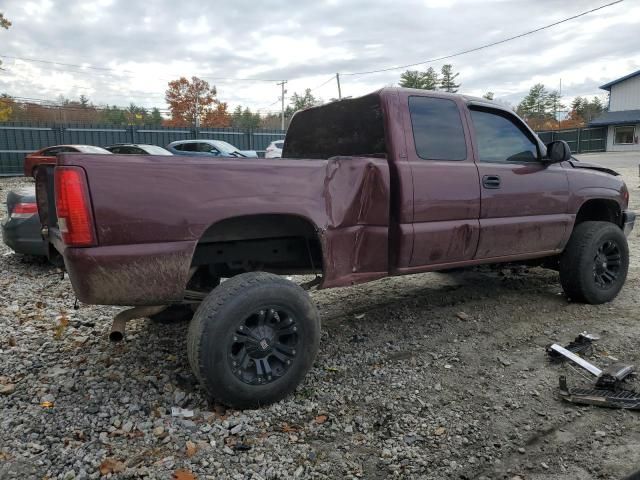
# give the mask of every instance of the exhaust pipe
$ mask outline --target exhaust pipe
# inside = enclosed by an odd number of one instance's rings
[[[163,305],[159,306],[140,306],[125,310],[116,315],[113,321],[111,331],[108,338],[113,342],[119,342],[123,340],[126,326],[126,322],[132,319],[147,317],[159,313],[167,308],[167,305]]]
[[[161,312],[168,308],[169,305],[162,305],[158,306],[140,306],[125,310],[116,315],[113,321],[111,331],[108,338],[113,342],[119,342],[123,340],[127,321],[137,318],[142,318],[151,316]],[[192,278],[198,268],[194,266],[189,269],[188,276],[188,282]]]

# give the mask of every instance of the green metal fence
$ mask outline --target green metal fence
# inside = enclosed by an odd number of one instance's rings
[[[545,144],[556,140],[565,140],[569,145],[573,153],[602,152],[606,151],[607,127],[594,127],[592,128],[582,128],[537,132],[538,135]]]
[[[0,176],[21,175],[23,171],[23,161],[26,154],[48,146],[59,144],[85,144],[105,147],[117,143],[128,143],[149,144],[164,146],[176,140],[197,139],[210,139],[223,140],[234,145],[242,150],[255,150],[261,155],[270,142],[284,138],[285,132],[281,130],[248,130],[233,128],[180,128],[153,126],[128,126],[73,124],[50,124],[7,122],[0,124]]]
[[[151,126],[125,126],[74,124],[48,124],[7,122],[0,124],[0,175],[21,175],[23,170],[23,159],[26,154],[47,146],[59,144],[86,144],[100,146],[106,146],[118,143],[134,143],[164,146],[176,140],[197,139],[212,139],[223,140],[234,145],[243,150],[256,150],[260,155],[270,142],[284,138],[285,132],[281,130],[248,130],[233,128],[182,128]],[[555,140],[566,140],[574,153],[601,152],[606,150],[607,127],[602,127],[536,132],[545,144]]]

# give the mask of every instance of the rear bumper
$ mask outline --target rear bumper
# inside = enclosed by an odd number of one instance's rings
[[[196,241],[153,244],[143,244],[99,247],[91,248],[66,248],[62,251],[66,269],[77,297],[82,303],[109,305],[161,305],[177,302],[183,299],[192,257]]]
[[[38,215],[34,215],[28,218],[11,218],[2,224],[2,235],[4,243],[17,253],[30,255],[43,256],[47,256],[48,252],[48,243],[42,238],[40,221]]]
[[[623,220],[622,224],[623,230],[625,235],[628,236],[633,229],[635,224],[636,215],[634,211],[623,211]]]

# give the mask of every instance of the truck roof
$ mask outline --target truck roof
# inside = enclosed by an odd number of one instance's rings
[[[385,87],[366,95],[353,98],[348,98],[301,110],[295,113],[291,121],[284,146],[283,157],[316,158],[328,158],[339,155],[348,156],[378,156],[387,154],[383,104],[393,104],[384,100],[397,96],[400,92],[411,95],[429,96],[438,98],[461,99],[470,106],[488,107],[515,114],[511,108],[497,102],[473,96],[436,91],[431,91],[398,87]],[[530,128],[522,123],[522,128],[527,130],[538,143],[542,152],[546,152],[546,148]]]
[[[507,106],[507,105],[481,97],[458,93],[451,93],[435,90],[429,90],[398,87],[385,87],[373,92],[385,97],[388,94],[399,92],[405,92],[420,95],[426,95],[443,98],[460,98],[468,104],[481,106],[483,105],[508,111],[514,111]]]

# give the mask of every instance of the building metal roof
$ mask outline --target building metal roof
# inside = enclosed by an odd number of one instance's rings
[[[599,87],[601,89],[605,90],[610,91],[612,86],[619,83],[634,77],[640,75],[640,70],[638,70],[634,72],[607,83]]]
[[[630,110],[609,112],[611,111],[604,112],[598,117],[589,122],[589,126],[619,125],[622,124],[633,124],[640,123],[640,109],[635,110]]]

